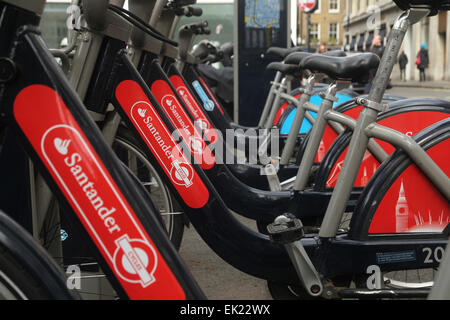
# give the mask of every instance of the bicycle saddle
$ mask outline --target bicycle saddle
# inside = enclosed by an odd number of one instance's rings
[[[287,48],[275,47],[271,47],[267,50],[266,54],[270,54],[275,55],[283,59],[287,57],[290,54],[294,52],[296,52],[301,49],[299,47]]]
[[[310,56],[314,54],[306,52],[305,52],[295,52],[290,54],[285,58],[284,62],[287,64],[295,65],[298,66],[301,62],[305,58]]]
[[[284,62],[288,64],[292,64],[299,65],[303,59],[310,56],[315,54],[304,52],[295,52],[290,54],[285,58]],[[336,57],[345,57],[346,55],[347,54],[343,51],[339,50],[331,50],[333,51],[328,51],[324,53],[321,53],[321,55],[331,56]]]
[[[438,14],[437,13],[437,11],[442,10],[450,10],[450,0],[398,0],[394,0],[397,6],[403,10],[407,10],[411,8],[428,8],[432,11],[430,15]]]
[[[336,57],[319,54],[313,55],[304,59],[300,64],[301,69],[307,69],[313,72],[326,74],[331,78],[336,80],[340,79],[344,79],[358,81],[367,78],[370,70],[377,69],[380,63],[380,58],[376,55],[372,53],[363,53],[345,57]]]
[[[301,74],[301,70],[298,65],[299,64],[288,64],[280,62],[272,62],[265,68],[268,70],[273,71],[277,71],[282,73],[285,75],[299,76]]]

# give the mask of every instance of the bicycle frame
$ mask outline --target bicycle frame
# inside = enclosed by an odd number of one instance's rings
[[[3,18],[0,30],[2,42],[0,55],[14,67],[26,70],[4,85],[1,106],[7,123],[21,139],[27,152],[54,192],[63,207],[74,223],[88,234],[99,256],[99,263],[120,297],[136,299],[167,299],[204,298],[203,294],[186,269],[167,237],[148,195],[130,174],[124,168],[105,142],[98,129],[89,116],[81,102],[70,86],[52,56],[46,48],[37,29],[40,14],[45,1],[26,2],[9,0],[0,3]]]
[[[223,198],[231,208],[248,218],[267,222],[271,222],[276,216],[290,208],[292,203],[298,204],[290,209],[297,215],[303,217],[314,217],[322,214],[325,210],[327,202],[331,194],[330,192],[320,193],[311,192],[294,194],[288,191],[277,193],[253,190],[236,179],[227,169],[224,165],[214,165],[215,169],[208,167],[208,176],[219,191]],[[100,47],[104,48],[105,52],[100,54],[97,48],[89,49],[89,54],[85,55],[83,51],[77,52],[74,66],[83,70],[82,74],[75,70],[76,79],[72,82],[77,83],[81,77],[92,86],[85,97],[85,102],[89,107],[91,115],[103,122],[103,131],[105,135],[105,127],[112,128],[108,133],[107,139],[111,142],[116,129],[121,117],[110,117],[109,121],[104,115],[108,99],[111,94],[108,89],[114,87],[109,84],[115,82],[115,76],[119,73],[111,73],[111,64],[114,59],[123,60],[123,55],[116,53],[121,49],[125,48],[126,35],[109,35],[99,30],[95,37],[103,39]],[[143,44],[145,48],[136,48],[135,52],[139,54],[140,62],[133,61],[133,65],[137,63],[146,84],[153,87],[155,83],[169,82],[155,60],[156,54],[148,51],[153,42]],[[176,99],[175,92],[181,96],[185,105],[192,105],[199,102],[192,100],[191,104],[184,98],[189,92],[182,76],[168,58],[166,58],[170,80],[175,87],[167,92]],[[353,209],[358,193],[354,194],[348,206],[349,211]],[[250,199],[248,203],[235,198],[233,194],[240,194],[246,199]],[[266,202],[278,206],[277,210],[267,210]],[[94,39],[94,33],[92,37],[88,31],[81,39]],[[193,111],[183,106],[192,115],[202,110],[197,109]],[[194,121],[208,121],[207,117],[204,115]],[[89,79],[84,74],[91,75],[94,69],[96,74]],[[83,61],[95,61],[94,67]],[[152,90],[152,94],[164,96],[156,90]],[[215,134],[208,132],[204,132],[207,138]],[[186,93],[181,94],[179,82]],[[307,210],[311,207],[315,207],[314,213]],[[136,54],[130,60],[136,60]],[[174,82],[175,78],[179,80],[178,84]],[[172,113],[166,109],[165,114]],[[84,57],[82,61],[77,57]],[[226,185],[232,189],[226,189]],[[188,137],[183,140],[189,141]],[[171,123],[175,124],[173,118]],[[188,123],[190,119],[183,122]],[[139,12],[144,12],[142,8]],[[179,110],[177,114],[182,114]]]
[[[378,126],[375,122],[378,115],[383,109],[381,104],[382,98],[389,81],[389,77],[395,64],[395,58],[398,54],[404,37],[409,26],[429,14],[428,10],[411,9],[408,13],[403,14],[397,21],[393,28],[387,48],[388,54],[384,55],[374,80],[374,84],[367,100],[362,102],[365,107],[358,118],[346,158],[323,222],[319,236],[323,238],[331,238],[335,237],[345,209],[342,204],[349,198],[360,165],[367,148],[370,137],[378,138],[386,141],[405,150],[414,162],[432,182],[436,187],[446,198],[450,200],[450,180],[444,173],[412,138],[401,133]]]
[[[250,274],[264,278],[284,280],[289,279],[295,279],[295,274],[286,258],[286,254],[270,242],[268,238],[252,232],[240,224],[231,214],[220,199],[200,168],[195,164],[191,166],[187,159],[180,162],[183,168],[194,168],[187,171],[200,178],[193,179],[193,184],[186,186],[186,181],[177,181],[174,174],[170,169],[172,161],[165,163],[162,159],[170,160],[165,153],[157,154],[160,146],[157,142],[153,141],[151,135],[146,137],[141,130],[145,130],[147,124],[142,128],[136,125],[143,123],[135,122],[142,117],[131,112],[131,107],[137,102],[144,102],[138,106],[148,114],[152,111],[149,106],[153,107],[156,113],[152,113],[155,124],[159,128],[158,132],[175,132],[173,125],[167,117],[145,82],[129,58],[123,41],[104,35],[100,35],[103,48],[111,48],[111,52],[105,52],[97,57],[88,92],[85,98],[85,103],[98,119],[104,119],[104,113],[108,103],[112,102],[120,117],[142,142],[149,147],[145,150],[150,161],[159,174],[188,215],[191,222],[209,245],[222,257],[231,264],[241,270]],[[165,145],[171,145],[176,148],[181,148],[171,135],[164,135]],[[220,233],[205,227],[205,225],[226,226]],[[101,103],[88,103],[91,95],[88,93],[93,93],[92,98]],[[237,239],[243,242],[241,246],[236,246]],[[128,105],[128,99],[134,100],[134,104]],[[129,90],[119,89],[131,86]],[[152,58],[152,54],[148,54],[146,58]],[[111,61],[113,61],[113,68],[111,73]],[[148,59],[151,65],[154,60]],[[117,53],[116,48],[122,48]],[[121,92],[118,97],[117,90]],[[184,145],[182,140],[179,145]],[[220,215],[214,214],[221,211]],[[135,107],[134,112],[139,108]]]
[[[163,167],[167,156],[158,152],[158,143],[146,130],[148,124],[138,122],[142,115],[137,111],[141,107],[141,114],[151,115],[160,132],[170,132],[165,138],[166,144],[171,141],[176,146],[169,134],[175,129],[151,93],[145,82],[128,58],[126,52],[122,50],[114,63],[115,83],[105,87],[113,88],[112,101],[122,118],[148,146],[148,156],[180,203],[201,236],[216,253],[233,266],[245,272],[261,278],[288,283],[297,283],[298,279],[286,254],[279,246],[271,243],[267,237],[252,232],[240,224],[226,208],[200,167],[193,165],[192,177],[196,188],[200,188],[203,192],[195,192],[195,190],[184,190],[180,181],[174,181],[170,171]],[[417,257],[415,261],[401,264],[387,263],[381,266],[382,271],[410,268],[412,269],[434,267],[436,263],[431,265],[424,262],[425,258],[424,253],[417,249],[424,245],[434,248],[445,245],[447,240],[435,236],[431,239],[405,236],[400,239],[376,239],[371,241],[350,239],[343,234],[331,239],[320,239],[314,234],[301,240],[302,245],[318,270],[325,277],[340,275],[365,274],[368,265],[377,264],[377,253],[414,251]],[[203,194],[193,202],[194,194]],[[207,188],[207,194],[203,188]]]

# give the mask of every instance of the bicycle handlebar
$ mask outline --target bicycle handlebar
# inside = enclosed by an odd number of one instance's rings
[[[208,22],[205,20],[200,22],[184,25],[182,29],[189,30],[194,34],[197,35],[206,34],[206,35],[210,34],[210,31]]]
[[[194,16],[199,17],[203,14],[203,12],[202,8],[196,7],[186,6],[188,7],[176,7],[172,10],[174,10],[176,15],[179,16],[183,16],[190,17]]]
[[[192,16],[200,17],[203,13],[203,12],[202,8],[196,7],[192,7],[191,6],[187,7],[188,10],[190,15],[186,15],[187,17]]]

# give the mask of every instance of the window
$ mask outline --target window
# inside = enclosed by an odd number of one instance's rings
[[[329,0],[329,12],[332,13],[338,13],[340,9],[340,0]]]
[[[335,44],[339,42],[338,25],[338,23],[330,23],[329,26],[329,43],[331,44]]]
[[[311,23],[310,32],[310,38],[311,43],[316,43],[320,42],[320,25],[317,23]]]

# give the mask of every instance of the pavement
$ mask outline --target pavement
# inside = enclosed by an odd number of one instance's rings
[[[424,82],[414,81],[405,81],[395,80],[397,81],[392,81],[392,85],[395,87],[414,88],[436,89],[446,90],[450,90],[450,81],[428,81]]]
[[[190,228],[186,228],[180,250],[180,255],[183,259],[205,294],[209,300],[273,300],[267,288],[266,281],[246,274],[236,269],[223,260],[212,251],[195,230],[192,224]],[[236,218],[243,224],[256,232],[256,226],[255,222],[236,215]]]

